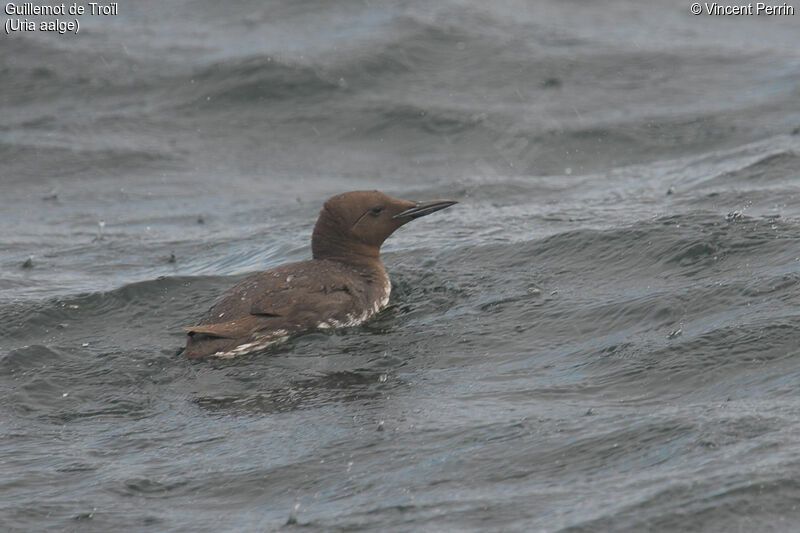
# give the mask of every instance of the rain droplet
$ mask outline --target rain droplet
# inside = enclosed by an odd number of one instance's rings
[[[683,334],[683,332],[681,328],[680,328],[670,332],[667,336],[667,338],[671,339],[679,337]]]
[[[293,525],[297,524],[297,514],[300,507],[300,503],[296,501],[291,508],[289,517],[286,524],[289,525]]]

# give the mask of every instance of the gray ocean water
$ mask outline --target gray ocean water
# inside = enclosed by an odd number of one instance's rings
[[[668,1],[274,1],[120,1],[117,15],[81,17],[79,34],[0,33],[0,529],[10,532],[47,531],[410,531],[797,531],[800,514],[800,16],[693,16],[688,2]],[[336,192],[374,188],[407,199],[453,198],[459,205],[408,225],[388,240],[382,257],[394,284],[389,308],[360,328],[300,336],[265,353],[224,361],[189,361],[173,354],[185,341],[180,327],[194,324],[221,293],[247,273],[310,257],[310,232],[323,200]]]

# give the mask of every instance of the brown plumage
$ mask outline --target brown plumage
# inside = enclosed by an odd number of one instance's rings
[[[258,350],[285,338],[289,335],[307,330],[351,326],[359,324],[382,309],[388,302],[391,285],[387,274],[380,260],[380,248],[385,239],[398,228],[411,220],[453,205],[454,201],[413,202],[394,198],[377,191],[354,191],[335,196],[326,201],[315,226],[312,237],[312,259],[284,265],[252,275],[227,291],[197,326],[184,328],[188,333],[184,354],[189,357],[217,356],[230,357]]]

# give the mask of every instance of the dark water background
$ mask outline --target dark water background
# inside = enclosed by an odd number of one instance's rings
[[[79,35],[0,34],[0,522],[3,531],[796,531],[800,512],[800,17],[693,17],[688,2],[254,1],[121,1],[118,16],[83,18]],[[331,193],[372,187],[409,199],[452,198],[460,205],[405,227],[386,244],[384,260],[394,285],[390,308],[361,328],[302,336],[268,353],[225,362],[188,361],[172,354],[184,341],[179,327],[194,324],[219,294],[246,273],[309,256],[309,235],[320,205]]]

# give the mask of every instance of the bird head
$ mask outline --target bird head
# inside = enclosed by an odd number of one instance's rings
[[[378,191],[374,190],[346,192],[329,198],[325,203],[315,226],[312,238],[312,252],[315,259],[333,259],[346,260],[348,256],[379,257],[380,248],[384,241],[398,228],[410,221],[448,207],[458,202],[446,200],[415,202],[392,197]]]

